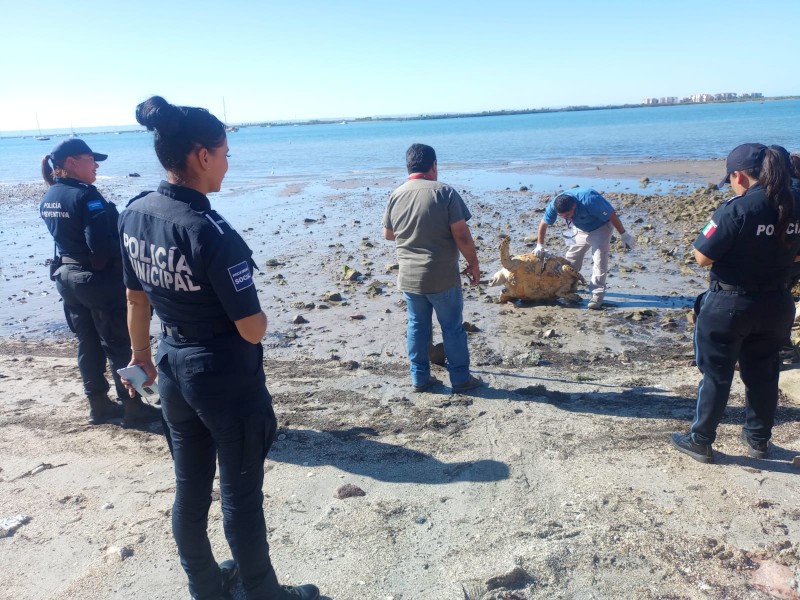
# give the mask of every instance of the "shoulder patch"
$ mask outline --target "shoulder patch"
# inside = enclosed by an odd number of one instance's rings
[[[248,261],[243,261],[228,268],[228,272],[236,291],[239,292],[253,285],[252,274],[249,263]]]
[[[716,224],[713,219],[708,221],[708,222],[704,227],[701,232],[706,238],[710,238],[713,235],[717,228],[717,224]]]
[[[104,204],[102,200],[98,199],[94,199],[88,201],[86,205],[89,211],[95,211],[104,209]]]

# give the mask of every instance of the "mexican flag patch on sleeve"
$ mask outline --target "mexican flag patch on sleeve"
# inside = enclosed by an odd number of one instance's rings
[[[717,229],[717,224],[713,220],[709,220],[707,224],[703,228],[701,233],[707,238],[710,238]]]

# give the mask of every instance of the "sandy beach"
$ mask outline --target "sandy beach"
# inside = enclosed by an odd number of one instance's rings
[[[286,583],[315,582],[328,599],[517,600],[554,598],[733,599],[800,598],[800,470],[800,403],[788,395],[781,398],[771,460],[749,459],[737,439],[743,418],[744,389],[737,379],[715,448],[718,463],[704,466],[671,449],[668,435],[689,428],[699,375],[694,363],[689,309],[707,277],[690,259],[691,241],[724,195],[706,184],[721,179],[721,161],[668,161],[643,163],[571,165],[569,169],[503,169],[486,175],[463,167],[440,168],[440,178],[458,188],[474,216],[470,222],[484,273],[480,287],[465,289],[464,319],[475,326],[469,338],[473,368],[488,384],[469,395],[452,394],[444,367],[433,367],[442,384],[422,394],[410,390],[405,353],[405,313],[396,284],[394,246],[381,238],[380,219],[389,192],[403,180],[403,174],[290,182],[276,180],[255,188],[224,190],[211,201],[249,243],[260,268],[255,280],[270,326],[264,341],[267,378],[281,433],[266,463],[265,504],[272,556],[279,578]],[[0,186],[2,313],[0,340],[0,520],[21,517],[0,540],[0,564],[4,564],[0,599],[187,599],[186,583],[171,536],[170,513],[175,486],[169,454],[159,430],[123,430],[116,424],[88,427],[72,340],[44,262],[52,253],[52,241],[35,212],[44,185]],[[552,192],[588,178],[612,202],[640,245],[631,253],[615,241],[605,310],[593,312],[581,306],[497,304],[500,288],[485,285],[499,266],[499,242],[507,234],[513,253],[525,252]],[[219,561],[228,558],[217,495],[210,516],[210,536]],[[104,189],[105,196],[123,205],[137,181]],[[555,226],[546,244],[553,253],[565,250]],[[338,499],[337,490],[349,483],[364,494]],[[351,281],[343,279],[345,265],[361,273]]]

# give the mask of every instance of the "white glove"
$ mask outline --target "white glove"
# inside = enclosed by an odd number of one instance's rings
[[[543,245],[539,243],[537,243],[535,249],[534,247],[533,254],[536,256],[542,256],[545,252]]]
[[[636,246],[636,241],[634,237],[630,233],[626,231],[625,233],[621,234],[621,239],[624,244],[632,251]]]

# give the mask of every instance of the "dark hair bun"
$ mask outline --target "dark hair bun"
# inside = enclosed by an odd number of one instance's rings
[[[169,103],[163,98],[159,96],[153,96],[137,106],[136,111],[136,118],[137,122],[144,126],[150,131],[156,130],[161,136],[168,136],[176,133],[180,128],[181,120],[183,116],[179,108]]]

